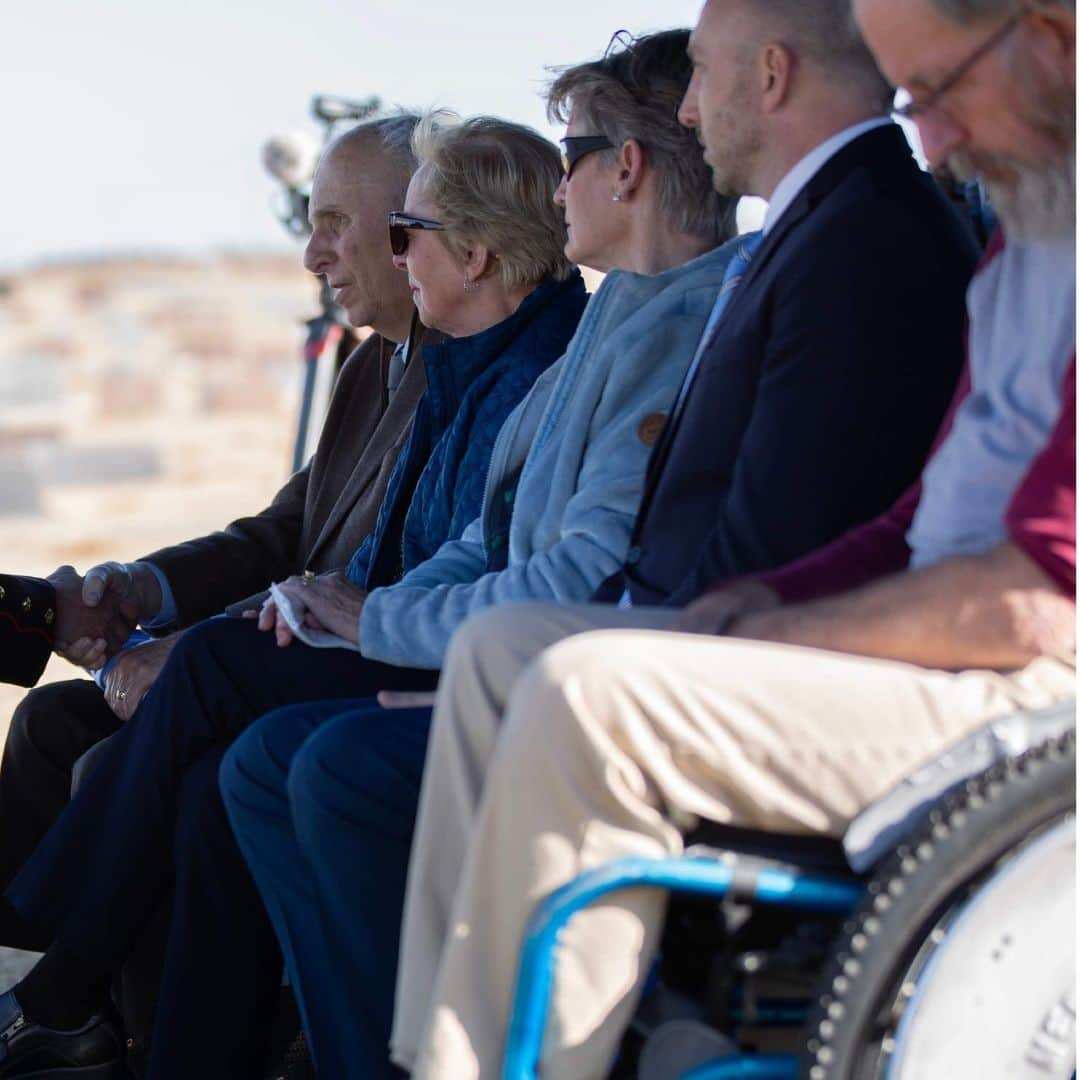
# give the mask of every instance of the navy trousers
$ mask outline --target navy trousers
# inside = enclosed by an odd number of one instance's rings
[[[318,1075],[343,1080],[374,1080],[401,1075],[389,1062],[389,1043],[408,862],[432,710],[382,710],[372,702],[357,702],[351,710],[340,701],[282,709],[261,718],[236,742],[225,757],[220,776],[227,811],[280,942],[309,1040]]]
[[[26,920],[41,927],[103,979],[116,972],[171,888],[174,898],[163,980],[147,1070],[148,1080],[235,1079],[260,1076],[280,966],[272,932],[226,820],[216,781],[223,750],[253,719],[282,705],[325,697],[368,698],[382,688],[431,689],[438,676],[433,672],[388,667],[346,650],[318,650],[296,643],[282,650],[249,620],[215,618],[192,629],[182,638],[132,720],[116,734],[76,795],[7,889],[7,897]]]

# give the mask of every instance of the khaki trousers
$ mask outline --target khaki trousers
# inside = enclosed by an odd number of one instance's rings
[[[581,872],[623,856],[667,856],[682,851],[682,833],[700,818],[769,830],[840,835],[852,817],[936,752],[986,721],[1020,708],[1042,707],[1075,694],[1073,665],[1046,657],[1017,672],[972,671],[953,673],[794,647],[657,631],[673,618],[670,610],[526,604],[497,608],[466,623],[453,640],[440,686],[410,867],[392,1045],[394,1059],[424,1080],[493,1080],[499,1075],[524,929],[537,902]],[[620,892],[576,916],[561,937],[541,1070],[545,1079],[604,1077],[631,1016],[658,940],[666,897],[655,889]]]

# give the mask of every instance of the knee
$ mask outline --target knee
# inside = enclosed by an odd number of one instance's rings
[[[30,690],[13,712],[7,736],[7,745],[11,753],[36,744],[40,726],[47,718],[49,709],[42,707],[43,703],[42,699],[51,688],[47,686]]]
[[[216,668],[237,648],[248,648],[257,640],[253,636],[257,631],[251,620],[235,618],[210,618],[189,628],[180,637],[167,659],[162,676],[171,671],[181,670],[188,673],[205,669],[209,660]]]
[[[508,703],[506,722],[509,727],[503,740],[507,745],[525,746],[534,738],[568,739],[580,732],[582,716],[586,712],[603,727],[609,727],[620,711],[595,708],[597,701],[619,699],[623,694],[627,663],[619,648],[619,631],[598,631],[574,636],[549,647],[525,668],[515,685]]]
[[[260,816],[268,802],[283,803],[286,799],[286,780],[293,757],[302,740],[301,714],[305,706],[288,706],[264,715],[239,736],[225,754],[219,773],[220,792],[232,819],[245,818],[250,814]]]
[[[12,714],[8,737],[9,744],[18,746],[37,745],[40,741],[41,735],[56,727],[57,715],[68,711],[69,683],[55,683],[29,690]],[[100,694],[92,684],[85,684],[91,686],[92,692]]]
[[[609,681],[627,667],[627,640],[636,636],[638,632],[613,629],[607,629],[579,633],[552,644],[539,655],[532,666],[536,669],[536,677],[557,684],[579,674],[596,672],[599,679]]]
[[[111,750],[113,743],[113,736],[108,736],[87,750],[75,761],[72,772],[71,792],[73,797],[83,787],[89,777],[106,759]]]
[[[316,840],[327,831],[323,827],[328,820],[355,828],[401,837],[411,836],[418,801],[423,756],[421,751],[415,762],[404,760],[399,747],[387,745],[387,739],[393,739],[392,725],[347,723],[351,718],[347,713],[339,724],[333,724],[311,736],[297,754],[289,771],[287,782],[289,804],[298,834]]]
[[[453,635],[449,646],[444,670],[452,670],[463,667],[483,666],[486,657],[512,634],[516,620],[510,620],[505,605],[488,609],[468,618]],[[514,605],[514,609],[519,612],[524,605]]]
[[[325,729],[312,735],[298,751],[292,760],[285,783],[290,808],[298,827],[327,814],[336,815],[355,798],[354,811],[360,812],[360,802],[364,788],[362,756],[352,746],[348,770],[355,782],[355,787],[343,781],[331,764],[340,747],[340,737],[329,738]]]
[[[317,846],[324,833],[322,826],[327,817],[337,817],[339,809],[340,792],[331,792],[331,786],[337,786],[326,768],[324,749],[316,745],[321,741],[316,734],[296,754],[290,766],[285,782],[286,796],[292,821],[297,835],[308,847]],[[358,800],[354,810],[358,817],[363,815]]]
[[[542,602],[523,602],[498,606],[479,613],[466,620],[452,638],[444,670],[451,668],[455,662],[482,668],[505,665],[510,658],[531,659],[553,633],[550,627],[552,611],[561,610],[555,605]],[[562,636],[560,631],[554,631],[554,637]]]

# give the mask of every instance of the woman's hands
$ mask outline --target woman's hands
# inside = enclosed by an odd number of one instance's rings
[[[359,644],[359,619],[367,593],[350,582],[342,570],[318,576],[307,574],[294,576],[276,586],[292,601],[295,610],[306,626],[332,633],[354,644]],[[294,639],[293,633],[273,599],[269,597],[258,614],[258,628],[264,631],[274,630],[277,645],[287,647]]]

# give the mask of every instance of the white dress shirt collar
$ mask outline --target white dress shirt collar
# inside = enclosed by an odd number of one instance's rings
[[[873,129],[894,123],[889,118],[878,117],[851,126],[831,136],[808,153],[782,178],[772,194],[764,221],[763,231],[766,236],[806,185],[834,155],[857,138]]]

